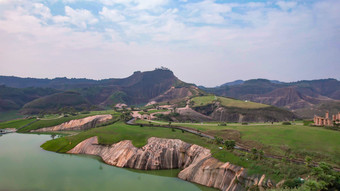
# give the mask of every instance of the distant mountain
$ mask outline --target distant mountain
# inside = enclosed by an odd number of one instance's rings
[[[69,79],[65,77],[61,78],[47,79],[27,78],[23,78],[12,76],[0,76],[0,85],[5,85],[9,87],[18,88],[38,87],[42,87],[46,88],[46,87],[58,89],[67,89],[74,86],[79,86],[98,83],[99,82],[95,80],[83,79],[77,79],[75,78]]]
[[[91,104],[82,96],[77,92],[65,91],[67,92],[63,92],[50,95],[39,98],[32,101],[24,105],[22,109],[23,113],[29,114],[32,113],[39,113],[43,112],[50,113],[54,113],[66,108],[70,111],[74,111],[87,110],[91,107]]]
[[[59,78],[49,79],[22,78],[11,76],[0,76],[0,107],[0,111],[4,111],[21,109],[27,113],[54,112],[64,108],[80,110],[91,107],[99,107],[104,108],[111,107],[118,103],[124,103],[130,105],[142,105],[152,102],[165,102],[177,100],[185,104],[182,98],[207,95],[206,92],[221,96],[267,104],[291,110],[300,116],[307,117],[313,117],[313,111],[322,112],[328,110],[333,111],[340,110],[339,102],[340,98],[340,81],[333,79],[329,79],[302,81],[287,83],[274,80],[260,79],[254,79],[245,81],[241,80],[230,82],[214,88],[197,87],[193,84],[189,84],[182,81],[175,76],[172,71],[165,68],[159,68],[152,71],[142,72],[138,71],[126,78],[115,78],[100,80]],[[54,105],[48,104],[49,101],[57,103]]]
[[[45,79],[23,78],[16,77],[0,76],[0,84],[4,84],[0,88],[0,110],[4,111],[23,108],[24,113],[54,112],[65,107],[71,107],[77,110],[94,106],[107,107],[111,107],[118,103],[125,103],[129,105],[142,105],[151,101],[155,101],[159,102],[201,94],[203,91],[199,89],[194,85],[183,82],[176,77],[173,72],[165,68],[160,68],[153,71],[142,72],[138,71],[126,78],[116,79],[93,80],[85,79],[71,79],[65,78]]]
[[[0,111],[16,110],[19,109],[25,104],[38,98],[53,94],[58,92],[60,91],[50,88],[20,88],[22,89],[9,87],[2,85],[0,87]]]
[[[218,95],[257,102],[276,106],[289,109],[292,111],[296,111],[297,114],[303,117],[313,117],[314,113],[306,111],[312,110],[316,110],[319,112],[324,112],[328,110],[337,110],[331,105],[339,105],[335,103],[340,99],[340,82],[335,79],[307,80],[295,82],[287,83],[276,81],[272,81],[264,79],[247,80],[240,84],[216,87],[217,88],[202,88],[206,91]],[[330,107],[325,107],[326,104]],[[319,108],[322,104],[323,107]]]
[[[239,85],[244,83],[244,81],[242,80],[236,80],[232,82],[228,82],[224,84],[223,84],[220,86],[218,87],[230,86]]]

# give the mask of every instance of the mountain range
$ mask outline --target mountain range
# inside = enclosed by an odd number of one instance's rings
[[[323,115],[327,111],[334,113],[340,110],[340,82],[335,79],[306,80],[295,82],[290,82],[288,83],[276,81],[272,81],[265,79],[254,79],[246,81],[237,81],[212,88],[201,87],[202,90],[217,95],[230,97],[243,100],[248,100],[260,103],[267,104],[291,110],[303,118],[311,118],[314,114]]]
[[[294,112],[301,117],[305,118],[309,118],[316,114],[322,114],[327,110],[332,112],[336,112],[340,110],[340,82],[335,79],[327,79],[293,82],[287,83],[274,80],[260,79],[246,80],[248,81],[238,80],[231,82],[212,88],[208,88],[183,82],[175,76],[173,72],[165,68],[159,68],[152,71],[142,72],[138,71],[126,78],[117,79],[113,78],[109,79],[99,80],[68,78],[43,79],[29,78],[23,78],[11,76],[0,76],[0,111],[4,111],[21,109],[22,113],[38,113],[42,111],[56,112],[66,107],[72,107],[72,109],[80,110],[111,107],[118,103],[125,103],[128,105],[144,105],[150,102],[156,103],[176,100],[180,100],[187,97],[201,96],[211,94],[243,100],[247,100],[287,109]]]

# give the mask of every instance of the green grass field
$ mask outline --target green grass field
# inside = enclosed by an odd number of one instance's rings
[[[18,128],[22,127],[27,124],[36,120],[35,118],[30,118],[32,119],[19,119],[10,121],[2,122],[0,124],[0,129],[7,128]]]
[[[245,101],[239,100],[228,98],[222,97],[218,97],[218,101],[220,101],[223,106],[227,107],[231,107],[244,108],[253,109],[269,107],[269,105],[262,104],[249,101]]]
[[[17,131],[23,133],[38,129],[46,127],[50,127],[61,124],[65,122],[67,122],[71,120],[84,118],[90,116],[102,114],[106,114],[121,115],[117,113],[116,113],[112,110],[109,110],[105,111],[93,111],[88,114],[81,114],[74,116],[51,118],[50,120],[48,115],[47,118],[44,118],[24,128]]]
[[[247,102],[245,101],[234,99],[224,97],[216,96],[202,96],[200,97],[195,97],[191,99],[194,103],[193,107],[204,106],[213,103],[214,101],[219,102],[220,102],[222,106],[229,107],[244,108],[255,109],[269,107],[269,105],[262,104],[248,101]]]
[[[284,156],[287,152],[287,148],[291,150],[289,154],[296,158],[305,158],[305,156],[311,156],[316,161],[326,161],[333,164],[333,165],[340,166],[340,131],[335,131],[322,128],[307,126],[303,126],[303,122],[298,122],[293,125],[283,125],[280,123],[274,123],[273,125],[270,123],[251,123],[247,125],[242,125],[238,123],[227,124],[227,126],[218,126],[217,123],[206,123],[202,124],[196,123],[192,124],[188,123],[171,123],[175,125],[192,128],[212,135],[221,137],[225,139],[233,139],[245,145],[250,148],[255,147],[263,150],[267,153]],[[150,122],[138,120],[137,123],[148,123]],[[164,122],[157,122],[156,124],[162,123],[163,124],[168,124]]]
[[[222,161],[228,161],[241,166],[249,166],[247,162],[241,159],[232,153],[225,150],[219,150],[217,145],[211,144],[211,140],[204,138],[188,133],[183,133],[179,129],[174,132],[167,128],[153,127],[145,127],[133,126],[127,125],[122,122],[119,122],[112,125],[107,126],[93,129],[80,133],[74,136],[63,137],[61,138],[49,141],[43,144],[42,147],[46,150],[58,152],[66,152],[71,149],[79,143],[84,140],[93,136],[98,136],[99,144],[111,144],[116,143],[123,140],[131,140],[134,146],[139,147],[139,148],[143,146],[147,143],[148,138],[153,137],[176,139],[180,139],[186,142],[199,145],[210,149],[216,158]]]
[[[131,140],[134,146],[141,147],[147,143],[148,138],[153,137],[176,139],[180,139],[186,142],[202,146],[211,150],[213,157],[223,162],[227,162],[247,168],[249,174],[265,174],[276,182],[287,177],[296,177],[298,173],[305,170],[305,166],[298,167],[294,164],[281,164],[281,161],[273,161],[272,159],[260,160],[252,160],[246,153],[236,150],[232,152],[225,149],[220,150],[218,147],[222,145],[217,145],[211,140],[186,132],[184,133],[179,130],[175,130],[175,132],[168,128],[140,126],[131,126],[121,122],[117,122],[117,123],[107,126],[91,129],[76,135],[63,137],[48,141],[41,146],[43,149],[51,151],[65,153],[77,145],[77,144],[86,139],[94,136],[98,136],[99,144],[112,144],[124,140]],[[281,168],[279,170],[274,168]]]

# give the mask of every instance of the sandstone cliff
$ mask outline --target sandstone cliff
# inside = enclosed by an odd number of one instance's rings
[[[88,129],[93,128],[98,124],[100,124],[108,121],[112,119],[112,115],[108,115],[100,115],[92,116],[81,119],[72,120],[68,122],[66,122],[56,126],[43,128],[35,130],[30,131],[32,132],[47,132],[54,131],[73,130],[84,130]]]
[[[244,190],[253,186],[266,187],[271,185],[270,181],[264,181],[264,175],[260,178],[254,177],[247,177],[245,169],[241,167],[227,163],[223,163],[212,157],[210,150],[194,144],[189,144],[177,139],[164,139],[152,137],[145,146],[141,148],[137,148],[132,145],[131,141],[127,140],[111,145],[99,145],[97,137],[92,137],[85,140],[69,151],[67,153],[80,154],[87,154],[100,156],[105,163],[116,166],[147,170],[160,169],[168,169],[179,168],[184,169],[177,175],[181,179],[216,188],[225,191]]]

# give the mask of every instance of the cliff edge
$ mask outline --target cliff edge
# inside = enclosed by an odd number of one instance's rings
[[[108,115],[100,115],[90,116],[85,118],[73,120],[51,127],[47,127],[35,130],[31,130],[31,132],[46,132],[55,131],[74,130],[84,130],[88,129],[93,128],[98,124],[104,123],[112,119],[112,115],[106,114]]]
[[[119,167],[124,167],[147,170],[166,169],[173,169],[177,168],[184,169],[177,175],[181,179],[226,191],[245,190],[250,187],[257,186],[261,188],[269,187],[273,186],[270,180],[265,181],[265,176],[259,177],[248,177],[244,168],[228,163],[223,163],[212,157],[210,150],[194,144],[190,144],[177,139],[165,139],[152,137],[148,139],[148,143],[141,148],[135,148],[130,140],[126,140],[110,145],[98,145],[98,137],[92,137],[83,141],[66,153],[79,154],[87,154],[100,156],[105,163]]]

